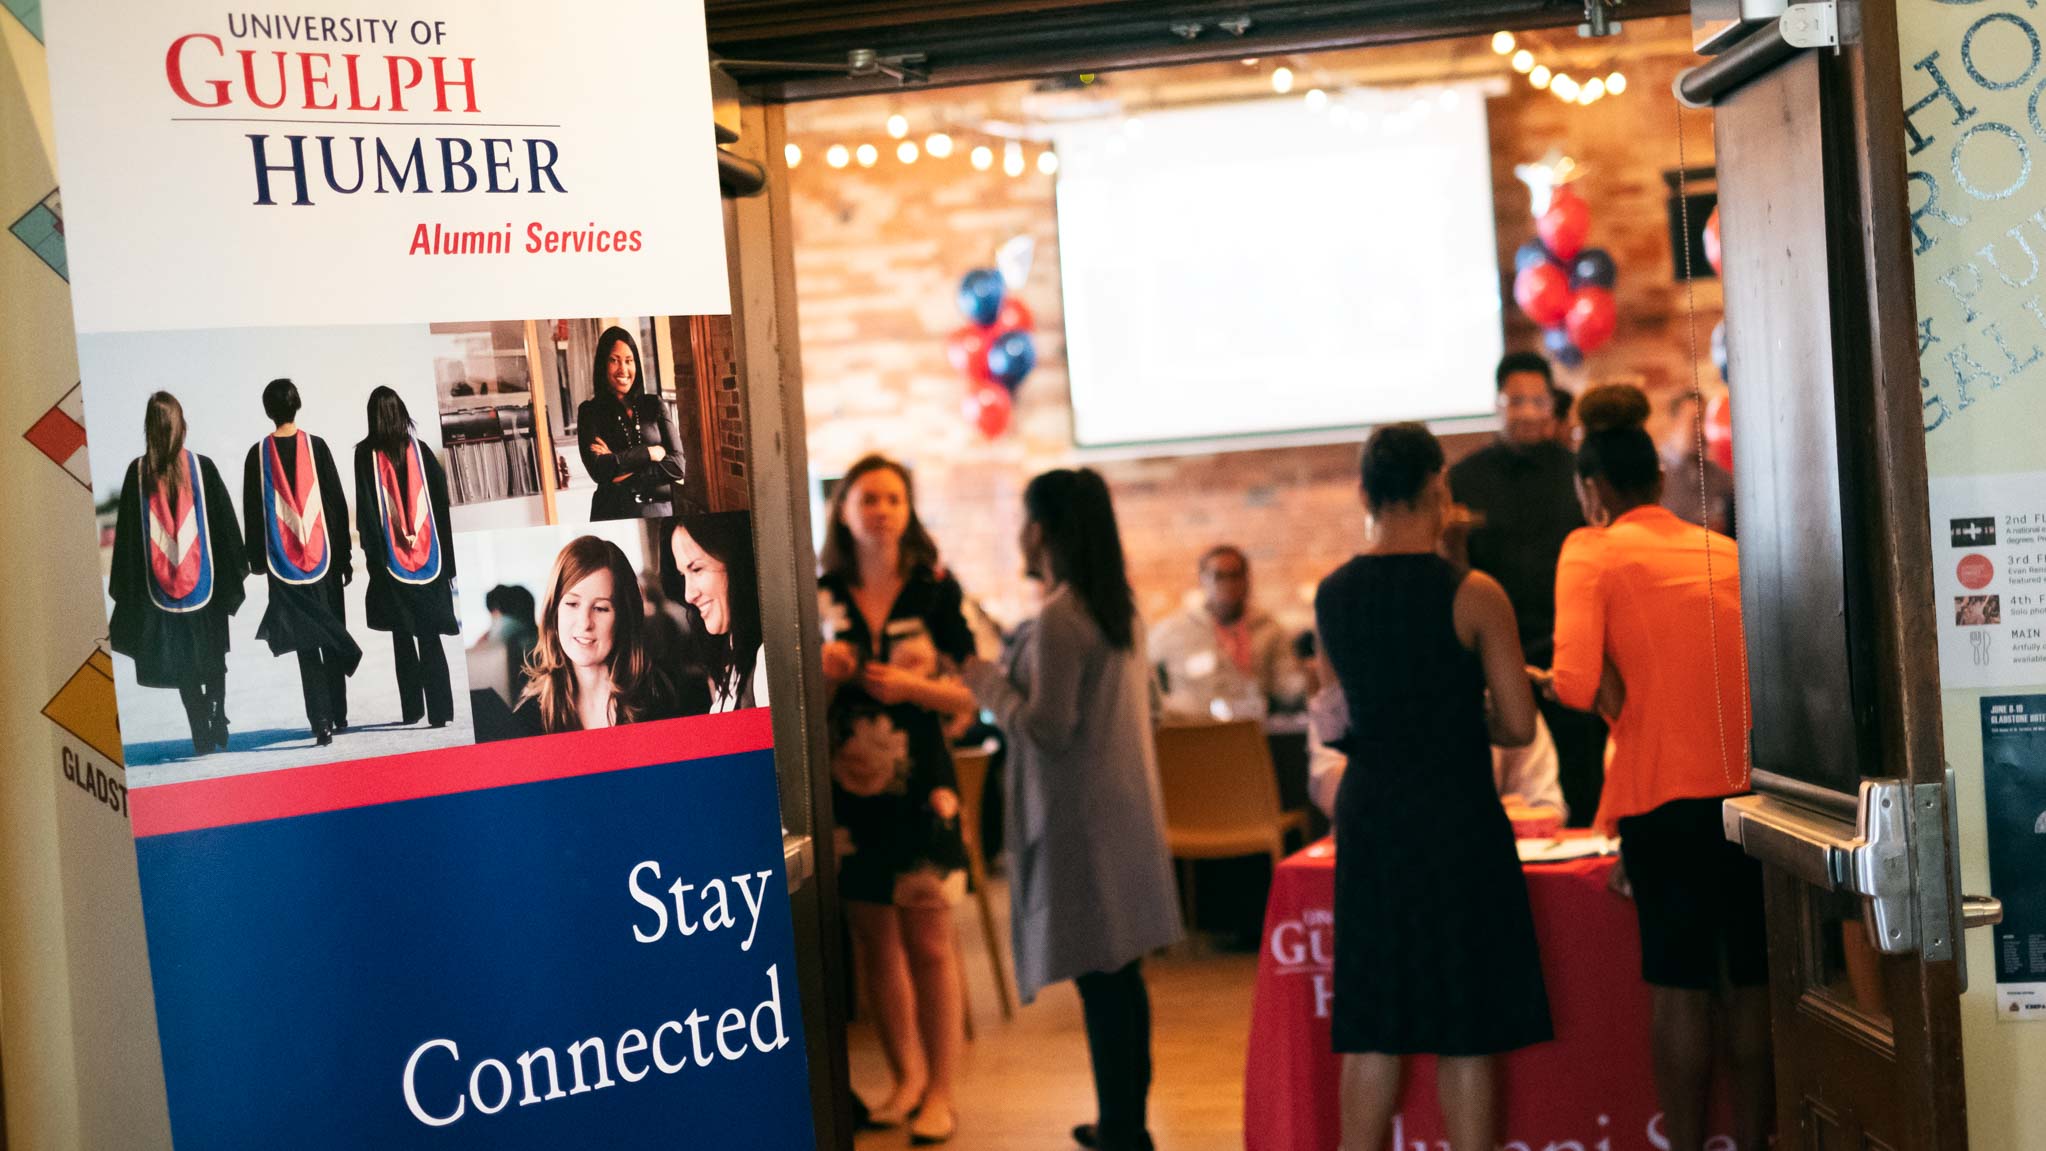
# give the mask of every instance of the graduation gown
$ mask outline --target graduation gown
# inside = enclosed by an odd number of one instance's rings
[[[356,526],[369,580],[364,610],[370,629],[416,636],[459,634],[451,585],[456,570],[446,474],[431,450],[414,438],[419,475],[412,473],[409,459],[385,476],[375,450],[364,440],[355,446]],[[420,534],[412,548],[406,548],[407,528],[417,524]],[[418,500],[418,481],[423,478],[426,496],[423,503]],[[430,531],[419,521],[431,517]]]
[[[142,459],[132,461],[126,471],[119,498],[109,588],[114,604],[109,623],[112,650],[135,659],[138,683],[146,687],[173,688],[190,679],[224,673],[229,641],[229,619],[244,601],[245,558],[243,541],[229,494],[210,458],[187,452],[197,466],[193,470],[193,532],[179,552],[198,561],[197,579],[188,593],[180,598],[157,584],[150,570],[147,490],[141,479]]]
[[[267,642],[274,656],[325,648],[339,659],[345,674],[352,674],[362,653],[346,628],[343,583],[352,573],[352,556],[346,491],[325,441],[304,433],[278,453],[284,479],[295,487],[303,484],[303,470],[309,466],[315,470],[306,495],[317,494],[320,507],[316,522],[303,525],[319,542],[317,563],[293,558],[288,530],[281,524],[272,499],[286,501],[286,492],[276,490],[275,474],[266,481],[274,436],[266,436],[250,449],[245,461],[243,507],[244,547],[252,573],[268,576],[269,602],[256,636]],[[310,446],[311,462],[305,459],[301,446]]]

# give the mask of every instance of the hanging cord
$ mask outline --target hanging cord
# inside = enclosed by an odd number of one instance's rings
[[[1693,428],[1701,524],[1706,525],[1704,533],[1708,620],[1713,672],[1716,727],[1723,778],[1731,790],[1747,791],[1751,778],[1746,735],[1750,725],[1747,696],[1747,665],[1744,641],[1739,645],[1742,694],[1741,778],[1737,783],[1730,768],[1725,725],[1726,714],[1720,660],[1711,520],[1711,504],[1708,484],[1705,427],[1706,408],[1699,377],[1697,317],[1691,248],[1692,231],[1687,190],[1687,168],[1684,105],[1672,100],[1675,105],[1679,164],[1676,186],[1683,242],[1681,255],[1684,279],[1691,390],[1694,405]]]

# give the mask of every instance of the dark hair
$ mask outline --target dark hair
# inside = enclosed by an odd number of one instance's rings
[[[1495,388],[1503,392],[1508,377],[1522,373],[1532,373],[1540,375],[1547,385],[1554,386],[1552,368],[1547,359],[1535,352],[1510,352],[1501,358],[1495,370]]]
[[[262,394],[262,405],[266,416],[279,425],[292,421],[301,407],[300,395],[294,383],[289,378],[278,378],[269,382]]]
[[[1363,447],[1360,460],[1361,484],[1369,507],[1374,513],[1395,504],[1412,504],[1417,500],[1431,478],[1443,470],[1445,457],[1440,441],[1422,424],[1409,422],[1384,425],[1374,430]]]
[[[1574,394],[1559,386],[1551,384],[1551,392],[1554,418],[1560,424],[1568,420],[1576,401]]]
[[[1577,474],[1587,479],[1604,478],[1623,499],[1646,503],[1654,500],[1662,477],[1662,464],[1655,445],[1644,426],[1652,409],[1645,392],[1632,384],[1611,384],[1592,388],[1581,397],[1578,414],[1586,433],[1577,455]]]
[[[856,461],[835,486],[828,507],[825,537],[819,560],[821,573],[836,576],[853,585],[858,583],[857,545],[845,520],[845,506],[854,487],[868,474],[883,470],[893,471],[903,483],[909,510],[908,520],[900,546],[901,572],[906,575],[920,566],[936,570],[938,563],[938,548],[917,514],[913,476],[903,464],[879,454],[869,454]]]
[[[613,326],[605,329],[597,340],[591,375],[592,393],[597,397],[613,403],[622,402],[612,392],[608,384],[607,360],[614,346],[622,341],[631,351],[634,363],[634,379],[627,395],[644,394],[646,385],[645,364],[633,335],[621,327]]]
[[[1248,555],[1239,547],[1232,544],[1219,544],[1210,548],[1202,554],[1199,561],[1198,570],[1205,573],[1210,563],[1219,558],[1227,556],[1233,557],[1241,563],[1247,573],[1250,565]]]
[[[484,601],[486,609],[495,612],[531,626],[535,623],[536,602],[532,593],[522,586],[499,584],[486,591]]]
[[[152,394],[147,402],[145,414],[145,451],[142,461],[142,478],[145,494],[160,488],[169,503],[174,509],[182,495],[182,474],[179,468],[187,433],[187,426],[180,402],[167,391],[159,391]],[[193,476],[193,483],[199,482],[199,477]]]
[[[1135,607],[1110,493],[1101,476],[1090,468],[1055,470],[1038,475],[1025,487],[1024,502],[1028,521],[1039,526],[1052,568],[1051,577],[1071,587],[1110,644],[1121,651],[1133,648]]]
[[[736,670],[742,692],[752,675],[762,640],[757,572],[749,511],[692,513],[673,516],[663,521],[660,542],[660,585],[667,598],[681,605],[689,623],[685,649],[690,672],[719,685],[728,681]],[[679,529],[686,532],[699,548],[726,567],[727,625],[724,635],[710,634],[698,608],[688,600],[687,576],[674,553],[673,535]]]
[[[373,450],[382,452],[395,462],[399,459],[414,428],[408,409],[396,391],[386,386],[379,386],[371,392],[367,402],[367,441]]]

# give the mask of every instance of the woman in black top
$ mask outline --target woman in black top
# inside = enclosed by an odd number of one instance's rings
[[[174,687],[179,691],[190,725],[195,755],[228,747],[228,724],[224,701],[225,657],[229,647],[228,620],[243,602],[246,562],[231,500],[212,460],[185,448],[186,424],[180,402],[168,392],[156,392],[148,401],[145,417],[145,454],[129,464],[119,497],[109,589],[114,605],[109,626],[112,649],[135,660],[137,682],[144,687]]]
[[[451,680],[441,637],[459,634],[451,586],[455,571],[447,482],[443,469],[431,450],[413,435],[414,426],[402,398],[390,387],[378,386],[367,403],[368,436],[356,445],[354,459],[357,525],[369,580],[365,604],[369,628],[391,633],[404,724],[412,724],[424,716],[433,728],[445,726],[454,715]]]
[[[661,582],[666,593],[682,605],[687,626],[676,662],[678,694],[685,714],[719,714],[767,704],[763,644],[750,512],[689,513],[670,518],[662,527]]]
[[[1494,788],[1490,745],[1524,746],[1533,736],[1536,713],[1511,603],[1493,578],[1452,564],[1437,554],[1451,502],[1439,442],[1420,424],[1397,424],[1376,430],[1362,452],[1362,487],[1370,518],[1368,549],[1322,581],[1314,603],[1321,648],[1349,707],[1353,722],[1339,749],[1352,757],[1336,800],[1335,968],[1332,1031],[1335,1050],[1343,1054],[1342,1107],[1345,1147],[1383,1147],[1398,1100],[1403,1055],[1436,1054],[1441,1104],[1451,1145],[1460,1150],[1496,1145],[1496,1083],[1492,1056],[1553,1037],[1532,915],[1511,827]]]
[[[943,727],[948,715],[974,711],[973,697],[953,673],[975,648],[962,613],[961,587],[938,568],[936,547],[913,511],[911,477],[899,463],[868,455],[850,469],[832,497],[819,583],[825,638],[822,670],[835,687],[828,718],[833,752],[834,812],[851,843],[840,859],[840,893],[849,906],[855,948],[896,1084],[888,1101],[870,1113],[870,1122],[893,1126],[913,1116],[913,1142],[942,1142],[954,1131],[952,1091],[963,1035],[950,906],[963,896],[965,860],[954,769]]]
[[[256,636],[267,641],[274,655],[295,654],[299,668],[308,723],[318,745],[331,745],[333,734],[347,727],[346,677],[360,664],[361,650],[346,629],[343,587],[352,580],[352,550],[347,495],[326,443],[295,425],[301,397],[290,379],[276,379],[265,387],[262,406],[277,429],[250,449],[245,462],[243,510],[245,549],[252,574],[268,575],[268,604]]]
[[[664,672],[652,664],[644,641],[645,617],[636,572],[617,544],[588,534],[570,541],[557,555],[547,580],[545,604],[538,621],[538,639],[527,661],[514,717],[523,733],[533,735],[592,730],[677,716],[674,691]]]
[[[646,389],[637,343],[623,328],[609,327],[599,336],[591,375],[595,395],[577,407],[577,429],[581,461],[597,486],[591,502],[591,520],[604,520],[667,516],[673,512],[673,488],[681,473],[673,436],[659,397]]]

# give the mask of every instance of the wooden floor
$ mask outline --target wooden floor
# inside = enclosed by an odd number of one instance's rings
[[[958,1095],[959,1129],[952,1146],[968,1151],[1059,1151],[1074,1147],[1068,1134],[1072,1124],[1094,1120],[1094,1101],[1078,996],[1069,982],[1046,990],[1010,1022],[1002,1022],[974,905],[969,900],[957,914],[977,1035],[968,1046]],[[1256,956],[1248,954],[1218,954],[1191,944],[1145,963],[1154,1019],[1154,1080],[1150,1113],[1151,1130],[1162,1151],[1242,1151],[1242,1086]],[[887,1096],[891,1080],[871,1025],[855,1022],[849,1034],[852,1082],[863,1097],[878,1103]],[[906,1133],[899,1131],[865,1133],[856,1141],[859,1151],[908,1146]],[[996,910],[1006,945],[1006,911],[996,882]]]

